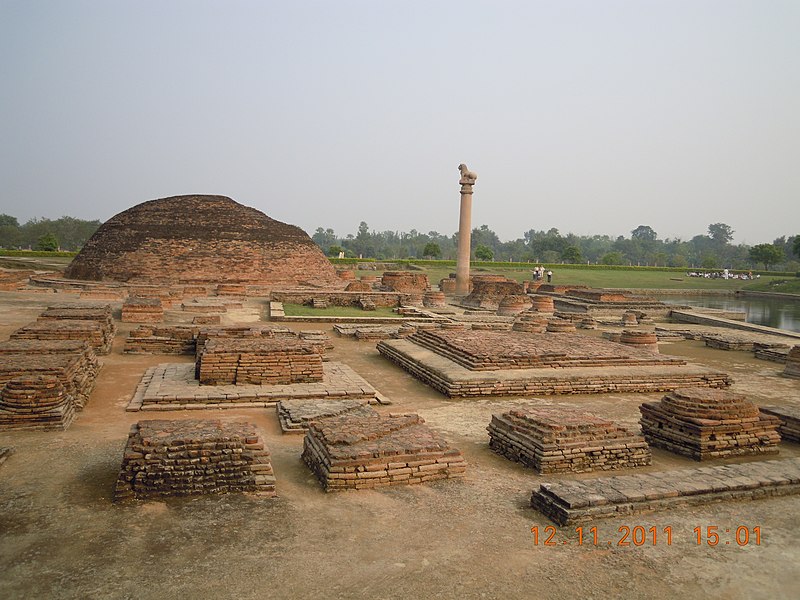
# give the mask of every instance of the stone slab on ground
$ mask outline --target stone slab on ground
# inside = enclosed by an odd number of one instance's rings
[[[174,410],[220,408],[262,408],[274,405],[281,400],[311,398],[348,398],[379,402],[376,390],[365,380],[347,365],[331,361],[323,364],[323,378],[321,382],[278,385],[236,385],[202,386],[195,377],[195,366],[190,363],[168,363],[149,368],[142,378],[126,411],[150,410],[165,411]]]
[[[781,423],[778,428],[778,432],[783,440],[791,441],[796,443],[800,443],[800,408],[791,406],[759,406],[760,412],[779,418]]]
[[[587,367],[515,369],[488,371],[472,371],[445,357],[405,339],[379,341],[377,348],[382,355],[410,373],[416,378],[449,397],[520,396],[566,394],[587,394],[617,392],[649,392],[666,391],[685,386],[728,387],[732,380],[727,374],[688,364],[632,366],[632,365]]]
[[[270,497],[275,496],[275,479],[270,459],[270,453],[256,427],[248,423],[229,423],[216,420],[191,420],[155,420],[141,421],[133,425],[130,431],[113,497],[114,502],[162,499],[168,497],[213,494],[237,492]]]
[[[283,400],[277,403],[276,408],[279,421],[283,434],[297,433],[302,434],[306,432],[310,422],[329,417],[345,415],[352,417],[368,416],[377,413],[369,405],[367,400],[361,399],[338,399],[325,398],[321,399],[295,399]]]
[[[326,492],[353,489],[363,489],[420,483],[434,480],[463,477],[467,465],[460,451],[454,449],[435,431],[426,426],[423,419],[416,414],[390,415],[374,415],[365,416],[335,416],[310,423],[304,439],[303,460],[316,475]]]
[[[662,472],[542,483],[532,494],[531,506],[561,526],[600,518],[617,517],[732,500],[748,500],[800,493],[800,458],[750,462],[739,464],[676,470]]]

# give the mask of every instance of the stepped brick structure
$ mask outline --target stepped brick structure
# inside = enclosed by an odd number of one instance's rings
[[[426,291],[423,297],[423,306],[427,308],[445,308],[447,304],[444,291]]]
[[[800,378],[800,345],[796,345],[790,349],[786,357],[785,368],[783,372],[783,376],[793,378]]]
[[[274,220],[257,210],[240,204],[224,196],[202,195],[189,195],[164,198],[142,203],[114,216],[98,229],[64,272],[68,279],[141,283],[170,283],[207,284],[229,283],[266,285],[276,287],[309,286],[339,289],[343,286],[333,267],[309,236],[298,227]]]
[[[11,379],[0,390],[0,430],[34,429],[53,430],[66,430],[75,418],[75,407],[71,396],[57,375],[51,374],[27,375]]]
[[[196,375],[201,385],[269,385],[319,382],[323,379],[322,357],[318,348],[311,344],[291,339],[268,339],[215,338],[207,341],[199,353],[196,364]]]
[[[605,419],[577,410],[564,407],[516,408],[506,413],[493,415],[488,430],[490,438],[489,448],[500,454],[543,473],[583,472],[599,470],[608,470],[649,465],[651,461],[651,453],[645,439]]]
[[[97,354],[106,354],[110,352],[113,341],[113,333],[104,328],[102,324],[96,321],[82,320],[67,320],[63,321],[51,320],[45,320],[31,323],[13,332],[10,337],[17,340],[49,340],[84,341],[88,343]]]
[[[657,353],[659,352],[658,347],[658,340],[655,331],[623,330],[620,337],[620,343],[644,350],[648,350]]]
[[[283,433],[305,433],[310,423],[322,419],[337,416],[359,417],[375,415],[376,411],[369,405],[367,399],[346,399],[327,398],[323,399],[288,399],[280,401],[276,406],[278,417]]]
[[[275,479],[270,460],[270,453],[257,429],[249,423],[227,423],[216,420],[153,420],[140,422],[132,426],[124,453],[121,469],[113,493],[113,502],[161,499],[168,497],[239,492],[268,497],[275,497]]]
[[[158,323],[163,321],[164,311],[161,300],[157,298],[128,297],[123,303],[121,317],[121,322],[140,323]]]
[[[534,333],[544,333],[547,327],[548,317],[544,314],[532,311],[526,311],[519,314],[513,323],[512,330],[514,331]]]
[[[20,377],[45,376],[56,377],[66,391],[72,398],[77,409],[81,410],[85,405],[94,386],[98,368],[97,361],[91,362],[94,355],[86,352],[31,354],[27,353],[5,353],[0,356],[0,386],[8,383],[12,380]]]
[[[660,402],[644,403],[640,406],[641,418],[640,422],[644,436],[649,444],[699,460],[765,453],[777,453],[780,437],[777,431],[780,421],[777,417],[759,412],[759,408],[739,394],[728,390],[716,390],[701,388],[682,388],[671,391]]]
[[[346,416],[332,417],[310,423],[304,440],[303,459],[328,492],[350,489],[361,489],[419,483],[433,480],[462,477],[466,469],[466,463],[460,451],[451,448],[439,434],[426,426],[423,419],[416,414],[383,416],[378,414],[364,417]]]
[[[778,431],[782,439],[798,443],[800,443],[800,408],[788,406],[760,406],[760,411],[765,414],[778,417],[780,421]]]
[[[719,388],[728,387],[732,381],[727,374],[689,365],[683,360],[575,333],[534,333],[511,331],[477,331],[477,325],[495,325],[474,323],[472,330],[431,330],[420,327],[405,339],[381,340],[376,347],[382,355],[425,383],[450,397],[470,397],[625,392],[650,392],[671,390],[679,387],[700,386]]]

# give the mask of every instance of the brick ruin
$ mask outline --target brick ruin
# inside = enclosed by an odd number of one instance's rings
[[[643,437],[617,425],[613,422],[585,412],[564,407],[517,408],[502,414],[494,414],[487,429],[490,437],[489,446],[494,452],[534,469],[543,474],[617,469],[649,465],[651,461],[651,452]]]
[[[767,415],[776,417],[781,421],[778,430],[782,440],[788,440],[796,443],[800,443],[800,409],[789,406],[759,406],[761,412]]]
[[[129,297],[123,302],[121,316],[121,322],[138,323],[159,323],[163,321],[164,315],[164,310],[161,299],[155,298]]]
[[[543,483],[532,493],[531,506],[558,524],[564,526],[610,517],[624,517],[678,507],[682,508],[732,500],[750,500],[800,493],[800,458],[793,458],[660,472],[576,480],[560,480]]]
[[[800,345],[794,345],[789,351],[786,357],[785,367],[783,373],[782,373],[784,377],[796,378],[800,378]]]
[[[497,332],[480,332],[465,330],[424,330],[414,334],[408,339],[421,346],[428,348],[473,371],[507,369],[523,369],[547,367],[557,368],[622,365],[685,365],[685,360],[673,357],[654,356],[649,353],[639,352],[620,345],[606,343],[601,340],[577,334],[565,334],[556,336],[547,334],[509,334]]]
[[[112,217],[95,232],[65,271],[66,279],[155,284],[177,284],[203,285],[216,284],[264,285],[272,288],[306,286],[340,289],[344,286],[329,261],[304,231],[297,227],[272,219],[256,209],[245,206],[223,196],[205,195],[188,195],[157,199],[142,203]]]
[[[618,291],[565,286],[555,286],[544,284],[537,289],[538,293],[551,295],[553,299],[555,308],[560,311],[587,314],[594,316],[621,316],[628,312],[633,311],[650,316],[666,317],[671,310],[669,306],[662,302],[649,297],[632,295]]]
[[[430,289],[430,285],[427,274],[408,271],[385,271],[381,278],[381,286],[383,291],[413,294],[422,294]]]
[[[38,376],[48,376],[57,378],[75,404],[75,408],[80,410],[84,407],[93,388],[98,368],[97,364],[92,364],[89,353],[48,353],[39,355],[26,353],[5,353],[0,356],[0,387],[7,385],[13,380],[21,377]]]
[[[269,339],[215,338],[207,341],[198,355],[196,365],[196,375],[201,385],[269,385],[320,382],[323,377],[322,356],[318,348],[311,344],[291,339]]]
[[[699,460],[703,460],[755,454],[777,453],[780,439],[777,429],[780,424],[778,417],[761,413],[756,405],[748,401],[740,394],[727,390],[716,390],[700,388],[682,388],[671,391],[660,402],[644,403],[640,406],[642,431],[648,444]]]
[[[684,360],[576,333],[534,333],[511,331],[428,329],[420,328],[407,338],[382,340],[376,345],[379,353],[431,387],[450,397],[466,397],[624,392],[650,392],[671,390],[680,387],[697,386],[719,388],[728,387],[732,381],[727,374],[687,364]]]
[[[332,417],[310,423],[304,439],[303,460],[316,475],[326,492],[353,489],[363,489],[420,483],[434,480],[463,477],[467,465],[460,451],[449,447],[448,443],[436,432],[424,425],[424,420],[416,414],[383,416],[378,414],[364,417],[344,416]]]
[[[73,399],[58,376],[51,373],[40,375],[32,375],[28,374],[10,379],[0,390],[0,430],[34,429],[51,430],[66,430],[75,418],[75,405]]]
[[[230,493],[244,493],[267,497],[276,496],[275,479],[270,459],[270,453],[257,429],[249,423],[229,423],[216,420],[150,420],[139,422],[132,426],[124,452],[121,468],[113,491],[113,501],[156,500],[170,497]]]
[[[500,300],[498,307],[497,314],[503,316],[515,316],[523,312],[532,308],[531,298],[524,294],[518,294],[516,295],[507,295]]]
[[[469,295],[461,301],[461,305],[465,307],[483,309],[497,311],[501,302],[506,296],[515,295],[513,296],[524,295],[524,290],[523,285],[515,281],[502,276],[484,275],[472,277],[472,289]]]
[[[350,399],[325,398],[321,399],[293,399],[283,400],[276,405],[277,414],[283,434],[297,433],[304,434],[308,429],[310,423],[321,419],[338,416],[357,417],[369,416],[377,414],[365,399]]]

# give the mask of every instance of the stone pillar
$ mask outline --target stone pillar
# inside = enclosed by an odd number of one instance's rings
[[[461,174],[460,182],[461,186],[460,192],[461,196],[458,241],[455,295],[467,295],[469,291],[471,230],[471,211],[473,187],[478,175],[470,171],[463,162],[459,167]]]

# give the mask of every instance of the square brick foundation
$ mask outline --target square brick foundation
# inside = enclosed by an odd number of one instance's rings
[[[161,499],[169,497],[241,492],[270,497],[275,495],[275,480],[268,450],[255,426],[247,423],[228,423],[217,420],[150,420],[140,422],[132,426],[124,453],[121,469],[115,485],[113,497],[114,502]]]
[[[324,489],[329,492],[351,489],[363,489],[420,483],[434,480],[463,477],[467,465],[460,451],[451,448],[439,434],[426,426],[423,419],[417,415],[376,415],[363,417],[339,416],[310,423],[305,437],[302,458],[319,479]]]

